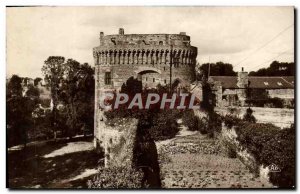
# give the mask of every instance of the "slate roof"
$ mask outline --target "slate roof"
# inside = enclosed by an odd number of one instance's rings
[[[293,89],[294,87],[294,76],[271,77],[270,77],[248,76],[248,80],[251,82],[250,83],[249,87],[255,89],[253,88],[260,89]],[[223,88],[230,89],[236,89],[238,88],[237,83],[237,76],[211,76],[210,75],[209,80],[214,82],[219,81],[221,84]]]

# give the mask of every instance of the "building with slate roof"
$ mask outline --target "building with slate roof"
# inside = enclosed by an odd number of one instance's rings
[[[248,76],[247,72],[238,72],[238,76],[210,76],[208,81],[212,86],[213,92],[215,96],[216,107],[242,106],[246,106],[246,96],[247,90],[263,90],[267,92],[269,98],[278,98],[283,99],[286,104],[294,100],[294,76],[282,76],[270,77]]]

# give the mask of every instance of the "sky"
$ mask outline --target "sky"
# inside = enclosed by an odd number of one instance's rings
[[[220,61],[232,64],[235,71],[240,71],[242,66],[246,72],[269,66],[272,61],[277,60],[283,62],[294,62],[294,7],[288,7],[172,7],[167,7],[10,7],[6,8],[6,36],[7,60],[6,73],[8,77],[14,74],[24,77],[42,77],[41,69],[46,59],[50,56],[63,56],[67,59],[71,58],[83,63],[94,65],[92,48],[99,45],[99,34],[102,30],[105,35],[117,34],[119,28],[124,28],[126,34],[160,34],[164,33],[175,34],[186,32],[191,38],[191,45],[196,46],[198,50],[197,60],[200,64]]]

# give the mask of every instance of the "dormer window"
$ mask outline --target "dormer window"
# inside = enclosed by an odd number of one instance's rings
[[[281,86],[282,86],[282,83],[281,82],[277,82],[278,85]]]
[[[270,84],[268,82],[264,82],[264,85],[268,86]]]

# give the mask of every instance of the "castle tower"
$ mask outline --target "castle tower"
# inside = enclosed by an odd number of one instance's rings
[[[119,91],[124,83],[131,77],[137,78],[142,81],[143,87],[155,87],[159,84],[164,85],[172,84],[175,82],[180,82],[180,86],[185,86],[189,88],[191,83],[195,80],[195,69],[197,53],[197,48],[190,45],[190,37],[184,32],[177,34],[125,34],[124,29],[120,28],[118,34],[112,35],[104,35],[103,31],[100,34],[100,45],[92,49],[95,63],[95,123],[94,127],[95,143],[105,147],[103,140],[106,134],[104,125],[105,117],[103,113],[99,108],[99,99],[101,94],[114,91]]]

